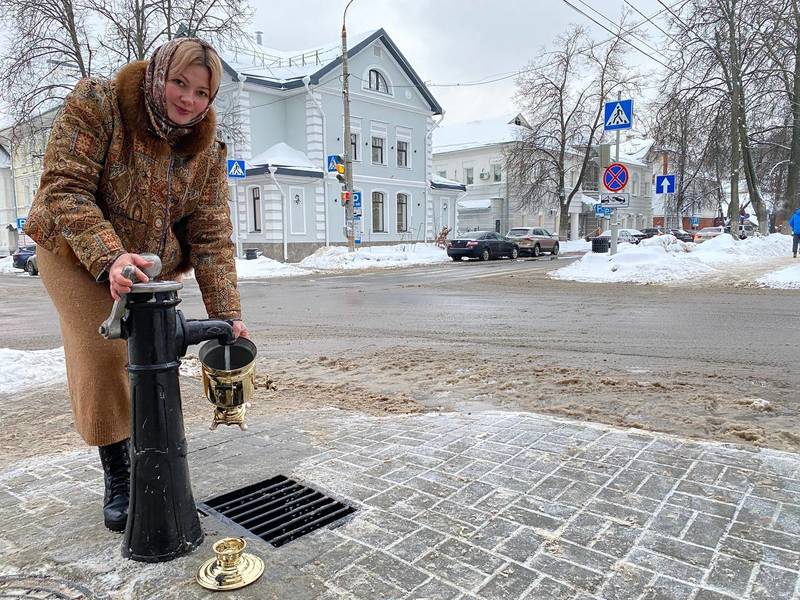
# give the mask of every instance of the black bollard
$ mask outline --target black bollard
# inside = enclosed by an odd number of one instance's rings
[[[187,320],[175,308],[180,302],[177,292],[183,287],[177,281],[152,281],[145,283],[135,283],[127,296],[116,303],[111,315],[99,330],[106,338],[120,337],[128,340],[129,371],[132,413],[131,452],[131,484],[128,517],[122,548],[123,557],[146,562],[165,562],[190,553],[202,543],[203,535],[195,505],[189,474],[179,380],[179,361],[189,345],[212,339],[229,344],[234,341],[231,323],[218,320]],[[160,260],[157,268],[148,269],[151,279],[160,272]]]

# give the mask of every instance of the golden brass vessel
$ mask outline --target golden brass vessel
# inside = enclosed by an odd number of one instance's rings
[[[210,429],[215,430],[219,424],[238,425],[242,430],[246,430],[245,416],[256,385],[255,372],[257,350],[255,345],[248,339],[239,336],[233,345],[225,345],[215,341],[208,342],[201,347],[198,356],[201,363],[204,392],[206,397],[215,407]]]
[[[198,584],[207,589],[221,591],[238,589],[246,586],[256,581],[264,573],[264,563],[260,558],[244,552],[247,544],[245,538],[224,538],[214,543],[212,547],[216,556],[203,564],[196,575],[196,580]]]

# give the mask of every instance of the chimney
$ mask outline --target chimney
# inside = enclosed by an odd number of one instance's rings
[[[263,32],[261,31],[257,31],[255,32],[256,36],[256,41],[259,46],[263,45],[262,44],[262,38]]]

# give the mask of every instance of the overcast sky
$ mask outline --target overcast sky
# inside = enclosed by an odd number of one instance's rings
[[[606,39],[609,34],[560,0],[354,0],[347,12],[347,30],[352,33],[384,28],[423,80],[433,84],[430,89],[446,112],[445,122],[459,122],[496,116],[515,110],[513,103],[514,78],[486,85],[461,88],[435,86],[481,80],[519,70],[571,22],[585,25],[597,39]],[[256,12],[253,30],[263,30],[265,46],[285,50],[327,47],[339,40],[344,0],[252,0]],[[585,6],[590,6],[612,18],[618,18],[626,3],[622,0],[577,0],[569,1],[602,23],[602,18]],[[648,16],[664,9],[656,0],[627,0]],[[655,70],[660,65],[631,49],[631,58],[641,70]],[[658,46],[657,30],[648,25],[646,30],[653,34],[652,45]],[[639,42],[632,40],[643,49],[652,52]],[[636,22],[643,21],[641,17],[634,15]]]

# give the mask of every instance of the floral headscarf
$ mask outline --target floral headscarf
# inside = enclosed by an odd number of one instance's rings
[[[147,68],[144,83],[144,93],[146,109],[156,134],[167,141],[172,141],[190,132],[193,126],[203,120],[209,110],[218,90],[210,90],[209,102],[207,107],[202,113],[186,124],[176,124],[168,116],[166,102],[166,84],[171,64],[176,51],[181,44],[192,42],[199,44],[206,53],[210,52],[216,54],[214,48],[206,42],[198,38],[192,38],[182,37],[171,40],[156,49],[150,59]]]

